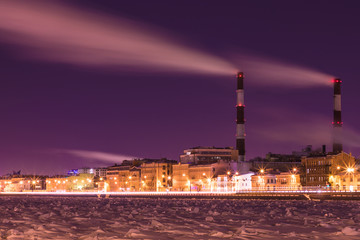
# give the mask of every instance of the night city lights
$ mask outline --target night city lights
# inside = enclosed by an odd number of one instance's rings
[[[356,106],[360,101],[357,63],[360,44],[358,1],[313,1],[305,2],[283,1],[187,1],[110,1],[80,0],[76,1],[2,0],[0,4],[0,60],[2,64],[0,95],[0,239],[184,239],[360,239],[360,114]]]

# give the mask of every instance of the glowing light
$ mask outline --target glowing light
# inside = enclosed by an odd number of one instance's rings
[[[236,171],[236,175],[239,175],[238,171],[237,173]]]
[[[204,176],[205,176],[205,173],[201,174]]]
[[[23,181],[20,181],[20,184],[23,184]]]
[[[148,176],[144,176],[145,180],[147,177]]]
[[[131,175],[130,177],[129,175],[129,179],[132,179]]]
[[[293,171],[296,172],[298,170],[295,168],[293,168]]]
[[[227,174],[230,175],[230,171],[228,171]]]
[[[182,174],[183,177],[187,176],[184,174],[186,173]]]
[[[337,166],[337,170],[340,170],[340,166]]]
[[[32,184],[35,184],[37,182],[33,181],[32,180]]]
[[[264,173],[264,169],[260,169],[260,173]]]
[[[168,176],[169,181],[171,178],[171,176]]]
[[[100,180],[101,181],[104,179],[101,177]]]
[[[349,173],[353,173],[355,169],[353,168],[347,168],[347,172]]]

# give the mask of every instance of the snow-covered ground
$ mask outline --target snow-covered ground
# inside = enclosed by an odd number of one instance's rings
[[[99,199],[92,197],[74,197],[19,196],[15,197],[0,197],[0,239],[145,239],[220,239],[224,238],[237,239],[360,239],[360,202],[354,201],[329,201],[319,202],[307,201],[221,200],[178,199],[174,200],[166,199],[113,198],[105,199]]]

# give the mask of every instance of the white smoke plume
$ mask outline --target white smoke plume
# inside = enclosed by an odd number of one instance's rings
[[[264,86],[281,86],[295,88],[299,88],[315,86],[332,86],[332,82],[334,76],[327,74],[308,68],[264,57],[256,57],[253,55],[247,54],[243,54],[235,57],[235,62],[245,71],[245,75],[250,79],[252,84]]]
[[[0,40],[23,46],[18,53],[27,57],[79,65],[91,65],[115,67],[121,70],[143,69],[147,71],[169,71],[235,76],[237,70],[244,71],[253,84],[268,85],[281,85],[289,87],[307,87],[317,85],[330,85],[331,76],[314,70],[269,59],[243,54],[235,58],[233,64],[215,56],[187,47],[171,38],[167,37],[165,31],[161,32],[152,27],[122,18],[111,18],[102,14],[81,10],[52,1],[0,1]]]
[[[78,157],[86,159],[93,161],[97,161],[115,163],[120,163],[126,160],[139,159],[136,157],[132,156],[109,153],[95,151],[79,150],[69,150],[63,149],[65,150],[58,150],[55,152],[69,154]]]
[[[17,1],[0,1],[0,27],[1,35],[0,40],[18,44],[26,48],[18,52],[30,57],[81,65],[100,65],[139,69],[144,68],[155,71],[181,71],[195,73],[230,75],[236,73],[236,68],[231,64],[219,58],[185,46],[167,37],[151,27],[121,18],[113,18],[68,6],[52,1]]]

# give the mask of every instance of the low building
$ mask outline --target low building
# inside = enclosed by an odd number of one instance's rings
[[[206,164],[202,165],[193,165],[189,166],[188,176],[189,176],[188,180],[189,186],[191,191],[198,191],[196,192],[205,191],[212,191],[212,180],[215,176],[215,174],[216,164]]]
[[[4,179],[0,180],[0,190],[6,192],[20,192],[28,190],[30,190],[32,183],[27,180],[24,178],[20,177],[16,177],[14,178]]]
[[[248,172],[250,173],[241,174],[237,174],[233,175],[232,179],[233,185],[233,191],[248,191],[252,189],[252,185],[251,176],[255,175],[254,174],[253,172]]]
[[[62,192],[83,191],[93,191],[95,187],[94,186],[94,174],[88,174],[85,173],[74,176],[66,177],[61,177],[63,176],[57,177],[47,178],[46,181],[46,191],[53,192]]]
[[[300,181],[300,175],[289,172],[284,172],[277,175],[276,176],[276,190],[282,191],[285,190],[295,191],[296,190],[301,190],[302,188]]]
[[[226,179],[226,186],[230,181],[229,177],[233,174],[232,165],[233,162],[219,161],[214,163],[208,164],[186,164],[180,163],[173,165],[173,191],[217,191],[218,186],[218,178],[221,182]],[[223,175],[225,177],[219,177]],[[224,183],[219,183],[221,185]]]
[[[233,183],[231,175],[227,174],[222,174],[224,175],[219,175],[215,178],[213,182],[214,182],[214,186],[211,190],[215,192],[229,192],[234,191],[234,183]]]
[[[115,165],[117,166],[110,167],[108,168],[107,173],[106,181],[108,184],[108,191],[114,192],[123,191],[140,191],[141,187],[140,182],[140,168],[133,166],[123,166]]]
[[[263,173],[265,174],[260,174],[252,175],[251,178],[252,186],[252,190],[259,191],[275,191],[276,189],[276,174],[272,173]]]
[[[164,191],[168,191],[172,190],[173,165],[177,163],[176,161],[172,160],[162,159],[157,160],[148,160],[141,165],[141,187],[142,191],[154,191],[159,192]]]
[[[337,175],[345,171],[350,168],[354,168],[355,164],[355,157],[350,154],[343,152],[342,153],[329,155],[302,157],[302,163],[304,170],[301,177],[301,181],[303,186],[323,186],[330,187],[330,176]]]
[[[189,171],[189,168],[190,164],[183,164],[179,163],[173,165],[173,191],[190,191]]]
[[[329,179],[331,186],[332,190],[341,191],[360,191],[360,173],[358,172],[357,172],[356,168],[349,168],[349,169],[345,171],[335,175],[331,175]]]
[[[70,187],[69,186],[69,181],[66,176],[56,176],[58,177],[47,178],[46,181],[46,191],[49,192],[64,192],[69,191]]]
[[[75,176],[79,174],[94,174],[95,177],[106,177],[107,168],[82,168],[78,169],[73,169],[69,171],[68,170],[68,175],[71,176]]]
[[[231,161],[237,161],[238,159],[238,150],[235,150],[231,147],[222,148],[212,147],[196,147],[184,150],[184,154],[180,155],[180,162],[184,164],[209,164],[217,162],[221,160],[230,162]]]

